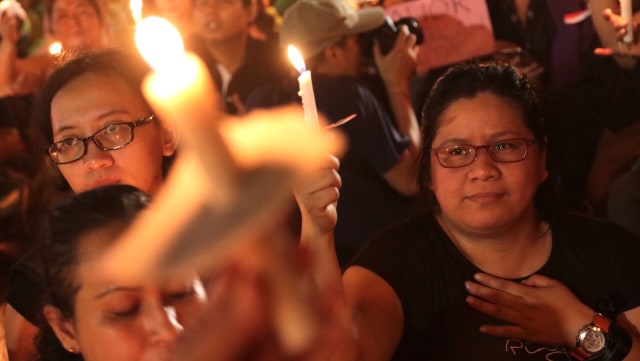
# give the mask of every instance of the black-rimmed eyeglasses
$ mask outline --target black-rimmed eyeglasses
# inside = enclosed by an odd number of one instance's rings
[[[502,163],[510,163],[522,161],[526,158],[529,146],[535,144],[535,140],[516,138],[512,139],[507,139],[498,141],[488,144],[476,146],[468,144],[445,145],[428,150],[432,155],[436,156],[440,165],[446,168],[455,168],[464,167],[473,163],[478,157],[478,151],[483,148],[486,149],[489,156],[492,160]]]
[[[134,139],[134,128],[149,123],[155,119],[155,115],[151,115],[144,118],[130,122],[113,123],[99,130],[92,135],[85,138],[67,138],[49,145],[45,152],[55,164],[67,164],[79,160],[86,154],[88,142],[92,141],[100,150],[107,151],[120,149],[131,143]]]

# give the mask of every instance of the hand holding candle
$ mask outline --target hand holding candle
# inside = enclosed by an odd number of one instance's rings
[[[304,117],[308,124],[316,128],[319,126],[318,117],[310,70],[306,70],[303,58],[299,51],[292,45],[288,45],[288,56],[291,61],[300,74],[298,78],[299,88],[299,97],[301,95],[304,112]]]

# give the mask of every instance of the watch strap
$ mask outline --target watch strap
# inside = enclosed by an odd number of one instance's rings
[[[609,329],[611,322],[608,318],[599,313],[595,313],[593,317],[593,320],[592,325],[593,325],[601,329],[604,333],[608,334],[609,333]]]

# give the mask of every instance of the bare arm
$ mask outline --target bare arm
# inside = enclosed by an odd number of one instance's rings
[[[351,310],[358,334],[358,344],[361,355],[361,360],[370,361],[383,361],[391,359],[401,339],[404,323],[402,307],[398,296],[388,283],[370,270],[356,266],[347,269],[343,277],[343,282],[347,299],[347,303]]]
[[[336,208],[339,197],[339,189],[341,185],[341,179],[338,171],[340,163],[336,157],[328,155],[325,167],[299,181],[295,186],[294,193],[302,217],[301,234],[301,246],[307,249],[312,255],[312,273],[317,285],[322,288],[331,288],[335,290],[342,290],[340,266],[335,252],[334,237],[334,230],[338,216]]]
[[[633,309],[623,313],[616,318],[620,326],[622,326],[629,334],[632,338],[632,347],[630,352],[624,360],[627,361],[636,360],[640,360],[640,306]]]
[[[339,314],[344,312],[352,321],[357,334],[354,338],[345,339],[344,352],[333,353],[329,360],[334,361],[373,360],[387,360],[391,358],[401,338],[403,327],[403,313],[399,299],[391,287],[381,278],[374,273],[362,267],[350,267],[342,276],[335,251],[333,232],[338,216],[335,209],[339,196],[339,189],[341,182],[338,172],[339,163],[336,157],[329,157],[327,167],[299,183],[294,191],[302,216],[302,226],[301,245],[311,251],[312,257],[311,273],[319,290],[325,293],[329,292],[335,296],[334,311]]]
[[[412,107],[409,92],[409,81],[416,69],[418,48],[415,44],[416,40],[415,36],[410,34],[406,26],[401,26],[394,47],[388,55],[382,56],[377,45],[374,48],[375,61],[385,84],[397,128],[401,133],[409,137],[410,143],[399,162],[383,176],[389,184],[400,193],[411,196],[417,194],[417,185],[416,181],[419,155],[422,144],[422,140],[418,121]]]

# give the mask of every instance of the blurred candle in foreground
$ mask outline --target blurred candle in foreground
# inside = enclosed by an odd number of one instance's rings
[[[147,17],[138,23],[135,36],[136,45],[144,58],[154,70],[148,75],[143,84],[143,92],[156,114],[163,122],[179,132],[179,136],[184,139],[184,146],[194,151],[205,167],[209,180],[216,191],[216,202],[221,205],[226,205],[233,197],[233,180],[236,174],[234,163],[218,130],[218,120],[221,116],[219,109],[219,95],[213,84],[205,64],[195,54],[185,53],[183,42],[178,30],[167,20],[157,17]]]
[[[623,39],[624,43],[631,43],[633,40],[633,17],[632,0],[620,0],[621,13],[621,17],[627,21],[627,32]]]
[[[142,0],[130,0],[129,5],[132,17],[135,23],[137,23],[141,20],[142,16],[142,10],[143,4]]]
[[[315,99],[310,71],[306,70],[303,58],[299,51],[292,45],[289,45],[287,50],[289,58],[293,65],[301,75],[298,77],[299,91],[298,95],[302,98],[302,102],[303,106],[305,119],[308,124],[314,127],[318,127],[318,116]]]

